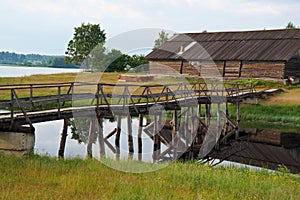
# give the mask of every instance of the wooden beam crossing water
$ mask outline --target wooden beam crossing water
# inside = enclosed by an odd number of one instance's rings
[[[209,83],[185,83],[154,85],[124,84],[110,84],[72,83],[38,84],[0,85],[0,110],[5,110],[6,112],[0,114],[0,131],[14,131],[25,125],[28,125],[33,128],[34,123],[61,119],[65,119],[61,139],[61,143],[59,151],[59,157],[63,157],[67,129],[66,125],[68,119],[80,116],[91,119],[87,149],[87,154],[92,158],[92,139],[96,132],[95,127],[98,127],[97,131],[97,135],[100,147],[100,153],[101,157],[105,157],[105,145],[115,154],[117,158],[120,156],[120,148],[121,121],[122,117],[127,117],[128,149],[128,153],[131,157],[134,152],[132,121],[132,117],[139,116],[138,139],[138,147],[139,159],[142,160],[142,133],[145,132],[153,141],[153,160],[162,160],[168,155],[172,155],[170,159],[176,159],[186,150],[192,147],[199,148],[204,140],[206,132],[215,123],[217,126],[216,130],[224,138],[228,139],[227,130],[232,124],[236,137],[238,137],[238,126],[240,119],[240,101],[244,98],[251,98],[255,93],[252,85],[226,84],[215,82]],[[166,126],[162,124],[162,110],[173,112],[173,119],[171,125],[170,133],[165,133],[161,130]],[[106,136],[103,135],[103,118],[117,119],[117,127]],[[229,102],[237,104],[237,123],[229,118],[227,104]],[[143,129],[143,117],[146,115],[153,115],[153,123]],[[212,120],[211,108],[214,103],[217,107],[216,121]],[[202,105],[205,107],[205,124],[202,120],[201,111]],[[113,146],[108,140],[111,136],[115,136],[115,145]],[[226,112],[220,111],[220,105],[226,103]],[[226,124],[221,124],[221,118],[226,120]],[[165,145],[167,149],[163,150],[161,145]],[[194,156],[193,152],[190,156]],[[219,141],[225,141],[225,139]]]

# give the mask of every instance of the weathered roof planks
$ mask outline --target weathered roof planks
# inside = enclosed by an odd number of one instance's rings
[[[150,60],[178,60],[199,61],[203,60],[226,61],[287,61],[295,55],[300,49],[300,29],[281,29],[279,30],[245,31],[239,32],[224,32],[202,33],[188,33],[176,34],[159,48],[153,51],[146,56]],[[183,45],[184,51],[180,51]]]

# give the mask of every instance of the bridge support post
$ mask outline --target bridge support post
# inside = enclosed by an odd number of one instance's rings
[[[138,160],[141,161],[142,159],[142,133],[143,119],[143,115],[141,114],[139,114],[139,121],[138,136]]]
[[[206,106],[206,113],[205,118],[206,122],[206,126],[209,127],[210,123],[210,112],[211,104],[207,103],[205,104]]]
[[[58,153],[58,157],[63,159],[64,158],[65,146],[67,137],[68,125],[69,119],[65,118],[64,121],[63,125],[63,129],[61,135],[60,145]]]
[[[240,116],[240,101],[237,101],[237,125],[236,129],[235,138],[238,139],[239,137],[239,130]]]
[[[116,155],[116,159],[119,159],[120,157],[120,143],[121,127],[121,122],[122,118],[121,116],[117,116],[117,132],[115,138]]]
[[[100,158],[104,158],[105,156],[105,148],[104,144],[103,129],[103,120],[98,113],[98,127],[97,125],[98,131],[98,136],[99,150]]]
[[[201,118],[202,114],[201,116],[202,107],[201,109],[202,105],[200,102],[198,105],[198,112],[199,118],[198,129],[196,137],[196,141],[195,141],[197,145],[200,144],[203,139],[202,136],[203,138],[203,134],[201,122]]]
[[[185,144],[185,148],[187,148],[189,144],[189,134],[188,136],[189,129],[188,131],[189,125],[189,117],[190,107],[187,107],[187,109],[185,113],[184,120],[185,121],[184,126],[184,134]]]
[[[172,138],[173,154],[173,160],[176,160],[177,158],[177,147],[176,149],[177,143],[177,139],[176,139],[178,136],[179,125],[178,116],[178,110],[175,108],[173,116],[173,120],[174,124],[173,123]]]
[[[89,130],[89,132],[87,144],[87,156],[88,158],[92,158],[93,157],[92,152],[92,147],[94,132],[95,131],[94,128],[95,122],[94,124],[94,119],[91,118]]]
[[[220,103],[217,103],[217,135],[220,135],[222,130],[221,126],[221,122],[220,107]],[[215,146],[215,147],[218,151],[220,148],[220,141],[219,139]]]
[[[133,158],[132,157],[134,153],[133,139],[132,134],[132,119],[130,114],[128,114],[127,117],[128,133],[128,144],[129,154],[129,158]]]
[[[157,160],[157,159],[160,154],[160,149],[161,147],[159,134],[160,128],[160,120],[161,116],[158,114],[154,114],[154,120],[153,137],[154,144],[153,149],[153,159],[154,161]]]
[[[225,128],[223,134],[224,138],[228,133],[229,120],[228,122],[229,115],[228,107],[228,103],[226,100],[225,107],[225,113],[226,117]],[[224,142],[225,145],[227,143],[227,139],[225,139]]]
[[[195,138],[196,134],[195,131],[196,133],[195,118],[196,117],[195,115],[196,113],[197,116],[197,112],[195,113],[195,107],[193,105],[191,108],[191,130],[189,138],[190,136],[190,145],[191,149],[190,147],[191,151],[190,149],[189,154],[190,159],[193,159],[194,157],[194,145],[196,137]]]

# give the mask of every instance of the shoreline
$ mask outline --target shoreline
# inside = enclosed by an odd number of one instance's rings
[[[37,68],[47,68],[62,69],[83,69],[80,67],[71,67],[55,66],[43,66],[37,65],[29,66],[25,65],[7,64],[0,64],[0,67],[4,66],[5,67],[22,67]]]

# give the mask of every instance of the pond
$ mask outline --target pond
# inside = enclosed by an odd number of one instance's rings
[[[213,151],[209,156],[217,160],[223,159],[229,161],[229,165],[234,162],[253,165],[263,167],[267,166],[272,169],[275,169],[282,164],[286,166],[293,172],[300,172],[300,129],[299,125],[293,124],[285,124],[258,122],[242,122],[240,132],[244,136],[243,140],[231,143],[222,147],[223,154],[217,151]],[[35,135],[34,152],[41,155],[58,156],[61,135],[63,128],[63,120],[47,122],[33,124],[36,130]],[[8,77],[12,76],[17,77],[35,74],[47,74],[67,72],[79,72],[79,69],[62,69],[48,68],[26,67],[18,67],[0,66],[0,77]],[[72,139],[73,134],[69,126],[65,150],[65,157],[68,158],[78,157],[87,158],[87,144],[83,142],[79,144],[78,140]],[[151,138],[144,131],[142,135],[143,148],[142,161],[153,162],[153,150],[154,146]],[[127,119],[123,117],[120,145],[120,156],[123,160],[128,158],[128,148]],[[134,149],[133,159],[138,161],[138,137],[137,135],[139,124],[138,118],[132,118],[132,129]],[[103,123],[103,132],[105,136],[117,127],[117,122],[105,119]],[[100,157],[100,148],[96,139],[92,146],[93,157],[99,159]],[[108,157],[116,157],[109,146],[105,144],[105,152]],[[115,145],[115,135],[106,140],[114,147]],[[161,149],[163,151],[169,148],[163,143]],[[144,118],[143,124],[147,123]]]
[[[236,163],[244,164],[262,167],[267,167],[271,169],[275,169],[281,166],[285,166],[292,172],[296,173],[300,172],[300,133],[289,131],[261,129],[247,126],[249,127],[241,127],[240,132],[241,136],[246,136],[242,141],[232,143],[228,146],[221,147],[222,153],[219,151],[213,151],[210,156],[218,160],[223,159],[230,162],[225,162],[225,165]],[[63,126],[63,120],[59,120],[50,122],[35,124],[36,132],[35,138],[36,142],[34,148],[36,153],[54,156],[58,156],[59,143]],[[71,129],[69,127],[65,151],[65,158],[77,157],[86,158],[87,156],[87,145],[83,143],[79,144],[77,140],[72,139]],[[153,162],[153,143],[149,136],[144,131],[142,137],[143,141],[143,148],[142,161]],[[122,118],[122,126],[120,150],[122,159],[128,159],[127,130],[127,122],[126,118]],[[139,122],[135,117],[132,121],[134,150],[133,159],[138,161],[138,156],[137,149],[138,139],[137,135]],[[103,132],[105,136],[117,127],[117,123],[108,120],[104,120],[103,127]],[[97,141],[92,145],[93,149],[93,157],[100,160],[99,145]],[[108,157],[115,158],[116,156],[109,147],[105,144],[105,152]],[[113,136],[108,140],[112,146],[115,146],[114,140],[116,136]],[[162,152],[167,149],[167,146],[162,145]],[[249,121],[247,125],[251,124]],[[231,157],[227,155],[232,154]]]
[[[47,74],[66,73],[71,73],[75,72],[76,73],[81,71],[81,69],[72,69],[60,68],[56,68],[34,67],[16,66],[10,66],[0,65],[0,78],[3,77],[20,77],[33,75],[38,74]]]

